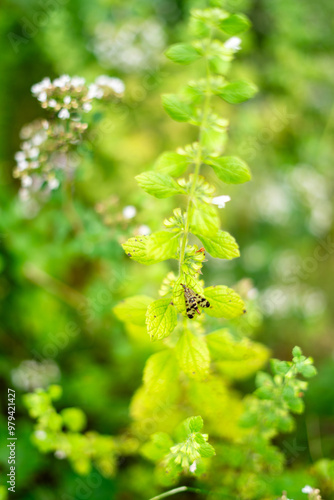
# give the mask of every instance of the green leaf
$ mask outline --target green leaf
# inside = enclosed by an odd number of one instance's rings
[[[310,378],[316,375],[317,374],[317,370],[316,369],[313,365],[309,364],[305,364],[300,368],[300,372],[304,377],[309,378]]]
[[[182,122],[186,122],[190,120],[192,113],[190,106],[186,103],[180,99],[180,97],[174,94],[166,94],[162,96],[163,106],[165,110],[169,115],[172,118],[176,121]]]
[[[216,258],[227,259],[232,259],[240,256],[239,248],[234,238],[227,232],[219,230],[215,235],[209,236],[204,236],[204,235],[194,231],[193,233],[201,240],[205,248],[212,256]]]
[[[206,309],[206,313],[211,316],[216,317],[222,317],[226,319],[231,319],[239,316],[246,312],[244,303],[239,295],[233,290],[225,286],[219,285],[221,286],[213,286],[209,287],[204,290],[204,295],[210,303],[210,308]]]
[[[146,314],[146,322],[148,334],[150,335],[151,340],[160,340],[170,335],[176,326],[177,324],[177,315],[175,307],[171,303],[170,299],[160,299],[151,303],[148,307]]]
[[[300,347],[296,346],[295,346],[292,351],[293,356],[297,358],[301,357],[302,356],[302,352]]]
[[[173,352],[171,349],[167,349],[152,355],[147,361],[144,370],[143,381],[146,389],[153,392],[158,392],[160,396],[162,391],[168,393],[171,385],[175,385],[177,382],[179,371],[177,362]]]
[[[191,417],[186,421],[190,432],[199,432],[203,427],[203,420],[201,416],[199,416],[193,417],[195,416]]]
[[[183,43],[178,43],[180,44],[175,44],[170,46],[165,53],[167,57],[176,63],[185,64],[189,64],[195,61],[201,57],[200,53],[192,45]]]
[[[267,361],[270,355],[270,351],[262,344],[251,341],[244,336],[240,341],[234,338],[227,329],[222,329],[211,333],[206,336],[207,343],[212,359],[216,364],[216,366],[221,373],[230,378],[238,380],[247,378],[260,370]],[[270,376],[264,373],[263,375],[268,377],[270,381],[272,380]],[[260,383],[260,379],[256,381]]]
[[[217,95],[227,102],[231,104],[237,104],[246,101],[254,96],[258,91],[257,87],[253,84],[247,81],[241,80],[237,80],[221,87],[217,92]]]
[[[171,258],[175,258],[178,247],[178,240],[176,234],[165,231],[160,231],[147,236],[139,236],[131,238],[125,243],[122,246],[127,255],[133,260],[146,265],[157,263]]]
[[[201,379],[207,376],[209,372],[210,362],[210,354],[205,340],[194,335],[189,330],[185,330],[178,342],[175,349],[180,368],[188,375],[197,379]]]
[[[155,262],[160,262],[169,259],[176,258],[176,254],[179,246],[178,239],[175,234],[165,231],[159,231],[151,235],[148,242],[147,249],[148,253],[154,258]]]
[[[175,177],[182,175],[187,168],[189,164],[189,159],[184,155],[179,154],[175,152],[164,152],[157,160],[154,165],[155,169],[164,174],[168,174]]]
[[[206,204],[200,204],[191,212],[191,218],[190,231],[196,233],[196,232],[205,235],[215,234],[219,229],[220,222],[216,207],[212,205]]]
[[[183,193],[184,191],[174,180],[172,177],[167,174],[159,173],[153,171],[149,171],[141,174],[135,177],[140,187],[150,194],[158,198],[166,198],[174,195],[179,193]]]
[[[126,323],[130,323],[139,326],[145,326],[146,316],[146,312],[148,307],[153,301],[153,299],[147,296],[141,295],[128,298],[121,302],[113,308],[113,311],[117,317],[117,318]]]
[[[215,455],[215,450],[213,447],[213,446],[206,442],[202,443],[201,443],[199,448],[198,451],[202,458],[209,458]]]
[[[251,176],[250,171],[246,163],[237,157],[223,157],[219,158],[211,157],[205,162],[213,168],[218,178],[224,182],[228,184],[238,184],[246,182],[250,180]]]
[[[79,432],[83,430],[86,425],[86,416],[82,410],[78,408],[64,408],[60,413],[63,420],[63,424],[71,431],[75,432]]]
[[[276,359],[271,359],[270,361],[272,370],[274,374],[279,375],[286,375],[290,369],[292,365],[292,363],[291,362],[283,361]]]
[[[160,261],[155,259],[153,255],[149,253],[148,249],[148,245],[152,236],[137,236],[129,239],[126,243],[122,244],[124,250],[128,257],[140,263],[147,265],[153,264]]]
[[[219,28],[227,34],[230,35],[236,35],[244,32],[249,29],[251,23],[247,17],[242,14],[232,14],[227,18],[222,20],[219,24]]]

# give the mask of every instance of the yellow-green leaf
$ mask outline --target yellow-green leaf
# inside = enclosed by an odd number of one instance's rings
[[[122,321],[126,323],[130,323],[139,326],[145,326],[146,314],[147,309],[150,303],[154,300],[148,296],[142,295],[132,297],[128,298],[121,302],[113,308],[115,315]]]
[[[208,252],[214,257],[224,259],[232,259],[240,256],[239,248],[234,238],[227,232],[219,230],[217,233],[211,236],[201,234],[198,232],[193,231],[196,236],[202,241],[203,245]]]
[[[146,314],[146,319],[147,331],[150,336],[151,340],[160,340],[170,335],[176,326],[177,324],[177,315],[175,307],[171,303],[170,299],[159,299],[149,304]]]
[[[222,317],[226,319],[231,319],[237,317],[246,312],[244,303],[240,296],[232,289],[231,289],[226,286],[218,285],[220,286],[213,286],[209,287],[204,290],[204,295],[210,303],[210,308],[206,308],[206,313],[211,316],[216,317]]]
[[[194,335],[189,331],[185,329],[176,346],[176,352],[180,368],[188,375],[195,378],[200,379],[204,378],[208,375],[210,366],[210,354],[205,340]]]

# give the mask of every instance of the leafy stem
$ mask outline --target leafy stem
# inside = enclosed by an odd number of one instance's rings
[[[182,270],[182,266],[184,262],[185,251],[186,249],[191,220],[191,211],[194,200],[194,196],[199,175],[201,166],[203,162],[203,138],[207,125],[208,116],[211,108],[210,104],[211,100],[211,84],[210,86],[211,74],[209,61],[207,54],[205,58],[206,66],[206,90],[202,110],[202,119],[199,131],[198,147],[195,162],[195,166],[193,180],[189,195],[186,213],[186,222],[185,227],[181,241],[181,245],[179,265],[179,275],[183,274]],[[211,41],[212,34],[210,33],[209,41]]]

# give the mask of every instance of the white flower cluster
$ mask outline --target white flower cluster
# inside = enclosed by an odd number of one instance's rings
[[[30,202],[38,197],[40,201],[44,201],[52,191],[58,188],[62,177],[71,175],[77,164],[75,150],[88,126],[82,119],[82,114],[91,111],[93,100],[103,100],[122,97],[125,89],[123,81],[118,78],[111,77],[104,75],[97,77],[94,83],[87,85],[84,78],[76,76],[63,75],[52,81],[47,77],[32,87],[32,93],[40,102],[44,109],[52,110],[53,114],[49,120],[38,120],[28,125],[22,129],[20,134],[22,139],[21,150],[15,154],[16,165],[13,176],[21,179],[21,187],[19,194],[22,201]]]
[[[91,111],[92,107],[92,101],[95,99],[105,99],[111,97],[122,97],[124,93],[125,87],[123,81],[118,78],[103,75],[98,77],[94,83],[87,85],[85,78],[76,76],[63,75],[52,81],[47,77],[40,82],[32,86],[32,93],[41,103],[41,107],[51,109],[55,111],[60,119],[65,120],[72,118],[77,119],[78,113]]]
[[[96,28],[95,38],[92,49],[105,68],[117,68],[123,71],[128,72],[147,70],[157,65],[166,44],[166,38],[163,25],[152,19],[147,19],[142,21],[123,23],[120,28],[116,28],[114,24],[107,22],[99,23]]]

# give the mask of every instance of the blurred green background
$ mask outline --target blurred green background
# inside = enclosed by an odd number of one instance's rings
[[[162,110],[160,93],[175,92],[191,77],[195,69],[180,67],[166,61],[162,53],[168,44],[187,39],[186,25],[189,9],[204,2],[189,0],[49,0],[4,0],[0,14],[2,46],[0,62],[0,292],[1,328],[0,378],[2,391],[1,436],[6,436],[6,387],[17,389],[18,467],[16,498],[44,500],[76,497],[74,492],[88,480],[75,474],[67,463],[49,455],[41,455],[29,441],[33,426],[19,395],[38,387],[58,382],[65,391],[60,405],[82,407],[88,418],[88,428],[104,434],[119,434],[129,425],[129,402],[140,381],[145,360],[156,348],[148,340],[127,334],[112,313],[112,307],[125,297],[140,293],[154,296],[169,267],[164,263],[149,268],[129,261],[119,245],[143,224],[156,231],[174,206],[170,199],[157,201],[138,189],[134,176],[150,166],[161,152],[184,145],[195,137],[192,128],[172,122]],[[232,77],[247,77],[261,89],[255,100],[224,110],[231,123],[228,153],[242,157],[252,168],[253,182],[240,186],[227,187],[212,177],[218,194],[229,194],[231,199],[222,213],[223,226],[238,240],[242,258],[227,262],[208,259],[204,277],[208,284],[219,281],[232,287],[244,277],[252,281],[240,285],[248,288],[256,305],[250,318],[252,334],[271,349],[274,357],[289,360],[292,346],[300,345],[307,356],[313,356],[319,372],[306,395],[306,413],[298,419],[297,434],[286,439],[290,443],[295,439],[303,450],[291,465],[310,465],[317,460],[334,455],[333,271],[334,237],[333,231],[334,77],[334,3],[328,0],[293,2],[278,0],[226,0],[226,9],[247,13],[254,28],[242,37],[242,51],[237,55]],[[124,103],[110,106],[103,116],[98,112],[92,117],[87,145],[82,149],[75,190],[76,205],[85,229],[74,239],[58,193],[35,214],[17,199],[18,183],[12,177],[15,153],[20,148],[20,128],[44,114],[29,88],[46,76],[54,78],[63,73],[84,76],[89,82],[102,73],[123,78],[127,87]],[[93,498],[145,499],[156,493],[151,481],[151,465],[130,460],[121,464],[118,476],[110,480],[101,478],[101,484],[91,494]],[[7,450],[1,445],[0,464],[3,476],[7,473]],[[136,216],[127,220],[122,211],[128,206],[136,207]],[[253,390],[252,379],[241,390]]]

